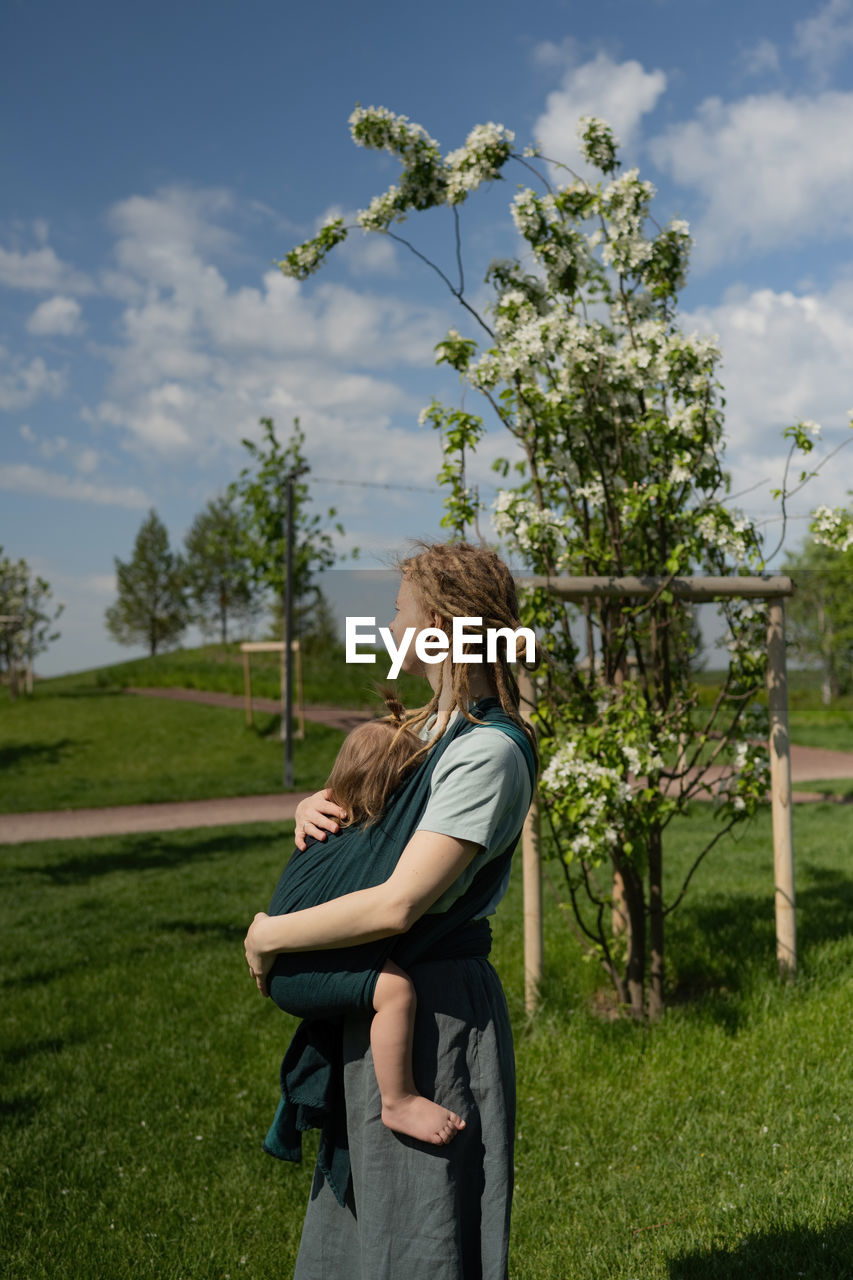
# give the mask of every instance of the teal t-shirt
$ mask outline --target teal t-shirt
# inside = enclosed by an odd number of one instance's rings
[[[530,771],[521,747],[500,728],[477,726],[450,744],[436,765],[430,783],[430,795],[417,829],[472,841],[482,846],[466,869],[430,909],[430,913],[444,912],[465,892],[481,868],[504,851],[517,836],[532,799]],[[492,914],[506,891],[510,868],[482,915]]]

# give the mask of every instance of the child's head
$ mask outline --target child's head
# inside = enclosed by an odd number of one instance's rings
[[[340,824],[344,826],[365,821],[369,824],[379,817],[388,798],[402,779],[406,766],[424,744],[417,735],[403,726],[403,707],[393,695],[386,694],[385,699],[391,713],[388,718],[369,722],[359,726],[348,735],[339,752],[326,785],[331,790],[334,800],[346,810],[348,817]]]

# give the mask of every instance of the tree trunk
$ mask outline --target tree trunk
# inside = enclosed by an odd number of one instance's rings
[[[650,831],[649,848],[649,922],[650,944],[650,976],[648,1014],[650,1021],[659,1021],[664,1009],[664,923],[662,893],[662,833],[659,825],[655,824]]]
[[[619,859],[618,870],[622,880],[627,921],[627,948],[626,977],[630,1011],[634,1017],[639,1019],[644,1016],[644,996],[646,929],[645,907],[642,881],[630,861]]]

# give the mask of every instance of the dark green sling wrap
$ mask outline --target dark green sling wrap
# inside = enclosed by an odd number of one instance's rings
[[[425,914],[406,934],[349,947],[317,952],[281,953],[267,979],[271,996],[280,1007],[303,1018],[286,1053],[281,1068],[281,1100],[263,1148],[281,1160],[301,1160],[301,1133],[311,1127],[322,1130],[317,1163],[341,1205],[345,1202],[350,1170],[343,1091],[342,1016],[349,1011],[371,1011],[375,982],[384,963],[392,957],[403,969],[427,960],[487,956],[491,946],[491,929],[482,912],[489,906],[505,876],[520,833],[520,829],[505,850],[482,867],[464,893],[446,912]],[[423,762],[393,794],[379,822],[368,828],[352,827],[293,854],[273,894],[269,914],[284,914],[387,881],[419,822],[428,803],[433,770],[452,740],[478,727],[459,715]],[[533,782],[535,771],[534,756],[525,734],[493,698],[474,705],[471,713],[491,727],[500,728],[522,748]]]

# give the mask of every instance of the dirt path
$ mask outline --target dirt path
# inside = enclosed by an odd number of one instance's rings
[[[182,701],[225,708],[243,710],[245,706],[245,696],[224,693],[178,688],[155,688],[129,687],[123,691],[132,695]],[[304,706],[304,714],[306,719],[348,732],[359,724],[375,717],[375,713],[368,710],[351,708],[347,709],[318,704]],[[255,710],[278,715],[281,711],[281,700],[252,696],[252,705]]]

